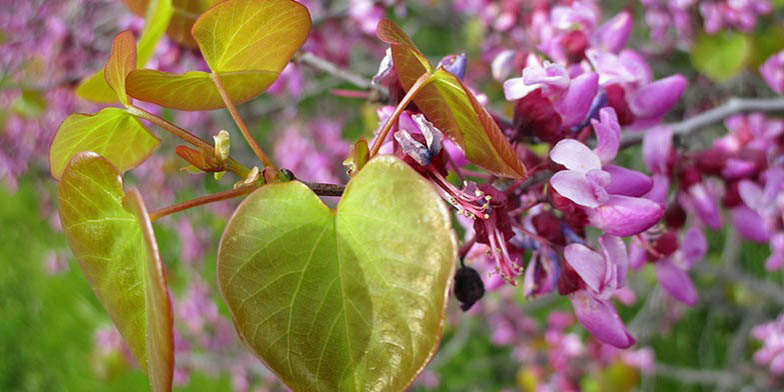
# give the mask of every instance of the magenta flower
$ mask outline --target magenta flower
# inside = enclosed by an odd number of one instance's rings
[[[522,77],[509,79],[504,84],[504,90],[507,100],[520,100],[537,90],[541,89],[541,96],[545,98],[560,118],[557,131],[563,128],[568,129],[584,122],[589,112],[592,103],[598,91],[598,75],[591,72],[571,77],[562,65],[545,61],[543,64],[531,63],[524,69]]]
[[[776,92],[780,94],[784,94],[784,50],[773,55],[766,60],[760,68],[759,70],[769,87]]]
[[[762,341],[762,346],[758,351],[754,353],[754,361],[763,366],[767,366],[774,375],[784,375],[784,313],[775,320],[757,326],[752,329],[751,334],[755,339]]]
[[[592,124],[597,135],[597,146],[593,151],[575,139],[566,139],[559,142],[550,152],[551,160],[562,165],[568,169],[557,172],[551,179],[550,183],[555,191],[577,204],[585,208],[591,224],[613,235],[626,236],[639,233],[654,225],[663,216],[663,208],[656,203],[649,200],[628,195],[642,195],[650,189],[651,182],[642,180],[643,174],[628,175],[628,170],[613,168],[609,171],[603,170],[603,165],[613,160],[617,152],[620,135],[620,130],[615,113],[611,108],[605,108],[600,111],[601,121],[592,120]],[[616,174],[615,185],[611,186],[614,182],[611,172]],[[608,187],[612,190],[619,193],[609,193]],[[624,178],[629,182],[623,185]]]
[[[601,341],[619,348],[627,348],[635,343],[635,339],[630,335],[609,299],[617,290],[625,285],[628,263],[628,257],[625,245],[620,238],[605,234],[600,237],[599,242],[603,253],[598,253],[581,244],[570,244],[564,250],[564,258],[569,266],[574,270],[581,280],[578,284],[578,289],[569,294],[569,298],[572,303],[576,317],[589,333]]]

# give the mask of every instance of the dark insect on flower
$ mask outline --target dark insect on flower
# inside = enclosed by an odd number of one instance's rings
[[[477,301],[483,297],[485,290],[482,280],[478,272],[473,268],[462,266],[457,271],[454,278],[455,280],[454,294],[460,303],[460,306],[463,311],[468,311]]]

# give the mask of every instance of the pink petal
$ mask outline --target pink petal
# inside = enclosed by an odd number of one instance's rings
[[[580,205],[591,208],[599,206],[600,202],[596,196],[592,185],[585,177],[583,173],[573,170],[563,170],[554,174],[550,180],[551,185],[561,195]]]
[[[564,258],[586,284],[590,288],[597,293],[601,292],[607,271],[607,263],[604,257],[600,254],[581,244],[574,243],[567,246],[564,250]]]
[[[630,335],[612,304],[608,301],[592,297],[586,290],[580,290],[569,295],[576,316],[578,320],[592,336],[603,342],[619,348],[627,348],[631,346],[635,343],[635,339]]]
[[[591,121],[597,138],[597,145],[594,151],[601,161],[606,164],[614,159],[618,151],[621,131],[617,116],[614,109],[610,107],[605,107],[600,110],[600,121],[594,120]]]
[[[730,216],[737,231],[746,239],[759,243],[768,243],[771,235],[765,224],[763,222],[763,218],[755,211],[744,205],[740,205],[730,210]]]
[[[707,253],[708,248],[707,241],[703,232],[700,228],[693,226],[687,230],[681,243],[681,251],[685,260],[689,267],[695,263],[703,259]]]
[[[589,219],[591,224],[609,234],[620,236],[628,236],[640,233],[655,225],[661,218],[664,212],[664,208],[657,203],[647,199],[616,195],[611,195],[608,201],[598,207],[588,211]]]
[[[653,180],[648,176],[640,172],[628,169],[623,167],[612,165],[603,166],[603,170],[610,173],[611,177],[611,182],[607,185],[606,189],[608,193],[613,194],[636,197],[641,197],[650,191],[653,186]]]
[[[640,119],[656,119],[662,116],[670,110],[677,102],[684,90],[687,84],[686,78],[681,75],[677,74],[672,76],[647,84],[635,92],[630,99],[630,107],[633,113]]]
[[[717,230],[721,228],[721,219],[716,202],[703,183],[696,183],[689,188],[688,193],[691,197],[692,205],[701,221],[707,226],[713,229]]]
[[[661,260],[654,264],[657,278],[662,287],[666,289],[669,294],[679,301],[689,305],[696,305],[698,297],[696,290],[687,272],[673,264],[669,258]]]
[[[597,93],[598,89],[598,74],[592,72],[582,74],[571,81],[569,88],[555,103],[556,110],[561,114],[563,121],[563,126],[569,128],[581,123],[585,120],[594,97]]]
[[[658,127],[646,131],[643,138],[642,149],[642,155],[643,161],[650,172],[654,174],[669,174],[668,165],[669,159],[672,149],[672,130],[667,127]]]
[[[599,42],[599,46],[610,52],[617,53],[626,46],[626,43],[631,33],[633,25],[633,18],[630,12],[626,11],[622,11],[614,17],[599,27],[597,34]]]
[[[524,82],[522,77],[505,80],[503,86],[504,90],[505,98],[509,101],[517,100],[523,98],[531,92],[541,87],[540,85],[528,85]]]
[[[593,169],[601,169],[602,165],[599,157],[584,144],[574,139],[564,139],[557,143],[549,153],[551,160],[564,166],[568,169],[582,172],[586,172]]]
[[[611,235],[605,234],[599,237],[599,242],[604,254],[605,259],[608,261],[608,264],[616,268],[617,280],[615,283],[615,288],[619,288],[625,286],[626,276],[629,265],[629,258],[625,244],[621,238]]]

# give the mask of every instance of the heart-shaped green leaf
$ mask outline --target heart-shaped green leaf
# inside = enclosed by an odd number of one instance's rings
[[[134,188],[125,195],[119,174],[109,161],[94,152],[84,152],[77,155],[69,162],[58,187],[58,209],[64,232],[72,250],[96,295],[116,325],[137,361],[147,374],[153,391],[171,391],[174,358],[173,347],[172,312],[164,273],[149,217],[139,193]]]
[[[224,108],[224,103],[209,74],[204,72],[196,71],[187,72],[181,75],[146,69],[142,69],[131,72],[127,80],[127,88],[130,95],[139,100],[154,103],[158,105],[187,111],[210,110]],[[267,89],[277,78],[280,73],[269,71],[240,71],[220,74],[221,81],[228,93],[233,103],[240,104],[248,101]]]
[[[527,172],[497,124],[482,105],[478,103],[472,92],[462,84],[461,80],[445,70],[440,69],[435,71],[429,83],[420,89],[414,98],[416,105],[427,117],[433,123],[459,145],[465,153],[468,160],[499,176],[514,178],[526,178]],[[432,67],[410,38],[390,20],[384,19],[378,24],[377,35],[381,40],[391,45],[393,63],[400,82],[405,90],[410,89],[419,78],[427,72],[432,72]]]
[[[293,0],[226,0],[211,8],[200,16],[193,26],[192,33],[207,63],[214,74],[218,75],[229,96],[235,104],[249,100],[267,89],[278,76],[293,55],[304,43],[310,31],[311,21],[307,8]],[[138,70],[132,72],[127,82],[128,93],[135,98],[167,107],[184,110],[206,110],[224,107],[217,90],[207,74],[191,72],[179,75],[150,70]],[[199,92],[191,95],[173,94],[170,88]],[[168,91],[161,95],[160,91]]]
[[[153,0],[148,3],[145,27],[140,36],[137,46],[136,67],[143,67],[154,53],[155,47],[166,29],[173,13],[172,0]],[[119,102],[118,95],[108,84],[105,75],[105,67],[84,80],[79,86],[76,91],[77,95],[83,98],[98,103],[109,104]]]
[[[93,151],[102,155],[122,172],[135,167],[145,160],[159,144],[160,140],[146,130],[139,120],[122,109],[116,108],[105,108],[95,115],[89,115],[77,113],[67,117],[59,127],[50,148],[50,169],[53,176],[59,179],[71,158],[78,153],[84,151]]]
[[[125,88],[125,81],[128,74],[136,68],[136,43],[132,32],[128,31],[124,31],[116,36],[113,42],[112,50],[104,69],[104,75],[107,83],[123,105],[129,105],[129,100]]]
[[[329,210],[307,186],[297,181],[267,185],[252,193],[234,213],[221,240],[218,264],[219,285],[241,337],[264,362],[292,389],[329,391],[404,390],[433,355],[441,338],[445,308],[456,257],[456,239],[452,230],[448,210],[431,185],[406,164],[393,156],[379,156],[369,162],[349,183],[336,211]]]

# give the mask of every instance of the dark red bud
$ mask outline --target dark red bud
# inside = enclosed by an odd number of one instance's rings
[[[574,269],[567,263],[563,261],[562,265],[562,269],[557,285],[559,294],[563,295],[567,295],[579,290],[584,287],[584,283]]]
[[[547,143],[553,144],[560,140],[564,137],[564,131],[562,128],[562,118],[556,111],[551,101],[543,95],[541,89],[537,89],[516,102],[513,123],[515,129],[518,133],[518,137],[534,136]]]
[[[585,34],[580,30],[574,30],[564,35],[561,41],[566,53],[569,62],[574,63],[580,62],[585,56],[585,51],[588,46],[588,40]]]
[[[615,111],[618,117],[619,123],[622,126],[626,126],[632,124],[636,119],[625,98],[625,91],[620,85],[611,85],[604,88],[607,95],[607,102]]]
[[[680,175],[680,188],[683,190],[687,190],[693,185],[702,181],[702,177],[700,173],[695,166],[687,166],[681,170]]]
[[[564,246],[566,243],[564,235],[561,229],[561,225],[559,219],[550,211],[544,211],[532,218],[532,223],[538,234],[554,244]]]
[[[725,208],[730,209],[742,204],[742,200],[740,196],[739,191],[738,182],[734,182],[727,184],[725,193],[722,199],[722,204]]]
[[[703,173],[711,175],[719,175],[724,168],[726,160],[725,154],[719,149],[712,148],[698,153],[695,158],[695,162],[697,169]]]
[[[673,229],[677,229],[681,228],[685,224],[687,216],[685,211],[679,203],[675,202],[669,205],[665,211],[664,220],[668,227]]]

